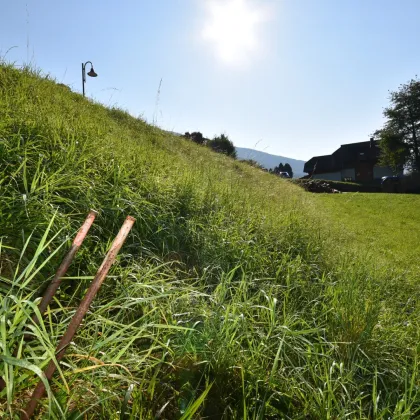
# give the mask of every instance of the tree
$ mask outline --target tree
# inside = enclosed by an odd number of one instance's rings
[[[203,145],[205,142],[205,140],[201,132],[195,132],[191,133],[187,132],[184,135],[184,137],[198,144]]]
[[[420,171],[420,82],[417,78],[409,81],[408,83],[400,85],[398,90],[390,93],[390,106],[384,109],[383,114],[387,120],[382,129],[375,132],[376,138],[380,139],[381,157],[381,162],[395,168],[404,163],[413,170]]]
[[[380,140],[381,155],[379,163],[384,166],[390,166],[394,172],[394,173],[398,173],[402,171],[405,163],[409,160],[410,155],[410,151],[408,146],[401,135],[390,130],[382,129],[375,133],[376,134],[376,138]]]
[[[221,136],[217,136],[207,142],[207,145],[213,150],[220,153],[223,153],[234,158],[236,158],[236,150],[234,145],[232,141],[224,134],[219,135]]]
[[[279,165],[275,167],[274,166],[273,172],[278,175],[281,172],[285,172],[285,169],[283,163],[279,163]]]
[[[293,171],[291,165],[288,163],[287,163],[283,165],[283,163],[279,163],[279,165],[275,167],[274,168],[272,171],[273,173],[278,175],[282,172],[287,172],[292,179],[293,175]]]
[[[291,179],[292,177],[293,179],[293,171],[291,165],[288,163],[287,162],[284,166],[284,171],[288,173]]]

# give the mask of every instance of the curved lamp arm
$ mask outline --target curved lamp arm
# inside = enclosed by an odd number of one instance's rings
[[[91,65],[91,69],[88,74],[89,75],[92,77],[97,77],[97,75],[93,68],[93,63],[90,61],[86,61],[88,62],[82,63],[82,80],[83,96],[85,96],[85,86],[84,86],[86,82],[86,73],[85,68],[87,64],[89,64]]]

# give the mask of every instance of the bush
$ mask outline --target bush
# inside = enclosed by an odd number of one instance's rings
[[[206,143],[207,139],[204,138],[201,132],[195,132],[191,133],[187,132],[184,135],[184,137],[196,143],[197,144],[202,145]]]
[[[223,153],[234,158],[236,158],[236,151],[235,147],[233,143],[225,134],[221,134],[220,136],[215,137],[206,144],[214,151],[219,153]]]

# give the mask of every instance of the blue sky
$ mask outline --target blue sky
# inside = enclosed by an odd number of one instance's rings
[[[76,0],[61,2],[46,0],[0,0],[0,55],[18,65],[29,62],[77,91],[81,91],[81,62],[91,60],[99,78],[87,78],[86,95],[110,106],[118,106],[166,129],[179,132],[200,131],[207,137],[225,132],[237,146],[254,148],[270,153],[306,160],[315,155],[329,154],[342,144],[368,140],[369,134],[382,125],[382,108],[388,104],[388,90],[394,90],[419,72],[420,0],[119,0]],[[158,89],[161,78],[162,82],[159,96]]]

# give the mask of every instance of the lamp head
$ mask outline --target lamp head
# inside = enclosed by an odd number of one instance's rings
[[[88,76],[92,77],[96,77],[98,76],[96,72],[94,70],[92,65],[90,72],[89,70],[88,74],[87,72]]]

